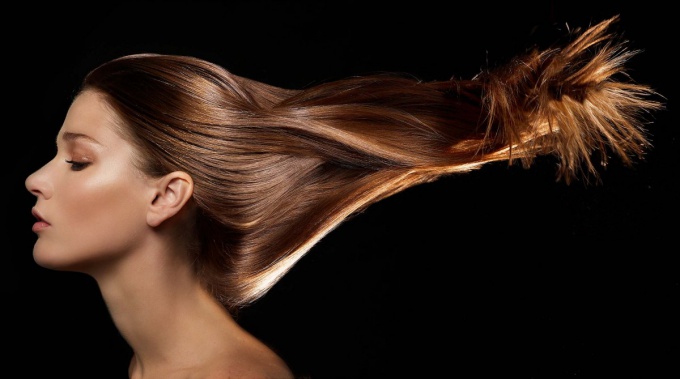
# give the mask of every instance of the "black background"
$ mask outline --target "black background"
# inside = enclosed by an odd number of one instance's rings
[[[632,168],[624,167],[614,158],[602,175],[602,185],[555,183],[555,162],[549,158],[539,159],[530,170],[499,164],[411,189],[378,203],[329,234],[264,298],[243,312],[239,320],[246,328],[274,348],[302,378],[356,377],[547,378],[678,378],[680,276],[678,272],[678,134],[675,96],[677,92],[677,18],[665,2],[563,1],[506,2],[503,6],[484,2],[236,1],[230,2],[160,2],[40,5],[32,3],[6,8],[3,27],[4,162],[11,179],[5,181],[4,247],[1,254],[3,338],[2,369],[22,374],[1,377],[125,378],[131,352],[112,324],[95,282],[83,274],[44,270],[32,261],[32,196],[24,189],[24,178],[52,158],[55,137],[77,83],[89,68],[117,55],[143,51],[195,55],[216,62],[235,73],[277,85],[298,88],[329,79],[377,71],[405,71],[426,80],[473,76],[485,67],[497,65],[534,44],[553,42],[568,28],[585,27],[618,14],[622,20],[615,26],[634,49],[644,50],[629,63],[629,74],[664,95],[667,109],[656,113],[650,131],[654,148]]]

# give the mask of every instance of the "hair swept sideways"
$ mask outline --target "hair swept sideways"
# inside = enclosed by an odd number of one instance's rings
[[[194,181],[193,200],[198,208],[193,255],[196,271],[212,294],[233,313],[263,296],[320,239],[351,216],[378,201],[410,187],[447,175],[476,169],[489,162],[521,160],[526,168],[539,155],[556,155],[558,162],[558,178],[567,181],[598,172],[592,154],[599,151],[604,164],[610,149],[628,165],[649,146],[644,117],[662,107],[651,88],[631,81],[623,66],[637,52],[629,50],[608,29],[619,17],[610,18],[582,31],[575,29],[566,45],[529,51],[502,66],[481,72],[472,79],[423,82],[413,77],[387,74],[359,76],[319,84],[302,89],[284,89],[232,74],[218,65],[194,57],[151,54],[129,55],[103,64],[86,76],[83,88],[102,91],[128,127],[125,132],[144,154],[140,167],[149,175],[159,175],[176,170],[188,170]]]
[[[240,278],[241,302],[247,303],[260,297],[308,251],[316,242],[351,215],[386,197],[418,184],[434,180],[444,175],[477,169],[486,163],[507,160],[510,164],[518,158],[526,168],[538,155],[555,155],[558,160],[557,179],[566,182],[589,175],[598,178],[597,166],[592,162],[593,152],[601,152],[601,164],[606,164],[607,150],[614,151],[627,166],[633,162],[633,157],[641,158],[650,144],[645,127],[645,116],[663,105],[652,98],[658,94],[648,86],[632,82],[623,65],[638,52],[629,50],[607,30],[619,16],[598,23],[582,32],[578,29],[572,30],[572,40],[564,46],[542,50],[534,49],[503,66],[485,71],[468,80],[421,82],[413,78],[388,75],[363,76],[322,84],[296,92],[272,108],[272,112],[281,111],[293,120],[288,124],[277,119],[283,129],[293,128],[295,137],[278,146],[288,153],[319,156],[322,161],[349,170],[327,171],[329,180],[320,191],[306,185],[297,189],[308,188],[294,206],[303,216],[298,221],[288,220],[296,230],[292,235],[304,237],[263,270]],[[355,172],[354,180],[340,179],[339,172]],[[299,136],[315,143],[292,143]],[[302,201],[310,204],[308,209],[300,208]]]
[[[484,86],[483,102],[487,113],[487,145],[507,144],[507,159],[521,158],[527,166],[535,155],[551,153],[559,158],[558,179],[570,180],[589,173],[598,178],[598,171],[592,160],[592,153],[600,150],[601,165],[607,165],[607,150],[612,150],[626,166],[631,164],[634,158],[642,158],[645,150],[650,144],[645,126],[645,117],[650,111],[661,109],[663,105],[652,98],[658,94],[648,86],[633,82],[624,70],[624,64],[640,51],[626,50],[625,41],[615,41],[608,28],[620,18],[616,16],[599,23],[582,32],[578,29],[571,31],[575,38],[565,46],[540,51],[536,49],[524,56],[518,57],[502,68],[481,73],[476,77]]]

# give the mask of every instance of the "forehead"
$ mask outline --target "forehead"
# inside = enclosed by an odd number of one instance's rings
[[[86,91],[79,94],[74,100],[68,110],[57,139],[57,143],[62,139],[64,135],[81,135],[100,144],[107,142],[110,144],[121,138],[120,131],[121,120],[109,105],[102,94],[92,91]]]
[[[106,101],[106,97],[102,94],[94,91],[84,91],[75,98],[68,110],[62,126],[57,136],[57,146],[72,147],[80,146],[90,148],[102,156],[117,157],[135,162],[139,156],[138,151],[124,136],[123,121]]]

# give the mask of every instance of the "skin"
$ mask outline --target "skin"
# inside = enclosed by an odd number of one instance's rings
[[[231,316],[203,287],[194,273],[184,250],[187,226],[194,210],[192,202],[193,183],[188,173],[177,171],[158,178],[147,177],[132,164],[138,152],[118,131],[120,120],[98,93],[87,91],[78,96],[71,105],[57,137],[57,152],[54,158],[26,179],[26,188],[37,197],[33,212],[37,219],[33,229],[38,237],[33,250],[34,260],[41,266],[52,269],[84,272],[95,278],[115,324],[134,352],[129,369],[130,379],[162,378],[205,379],[238,378],[289,378],[294,377],[288,367],[274,351],[239,326]]]

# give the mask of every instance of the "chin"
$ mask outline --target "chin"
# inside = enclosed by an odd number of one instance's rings
[[[59,271],[65,271],[85,273],[93,277],[95,273],[101,272],[111,265],[115,258],[110,252],[85,249],[82,246],[67,248],[43,241],[39,240],[34,244],[33,255],[34,262],[44,268]]]
[[[82,265],[82,260],[75,258],[72,254],[56,249],[51,249],[43,245],[39,239],[34,246],[33,253],[33,260],[41,267],[53,270],[66,271],[80,271],[75,268]]]
[[[63,257],[59,257],[58,254],[52,254],[48,252],[34,248],[33,254],[33,258],[36,263],[40,266],[44,268],[55,270],[65,270],[68,265],[63,259]]]

